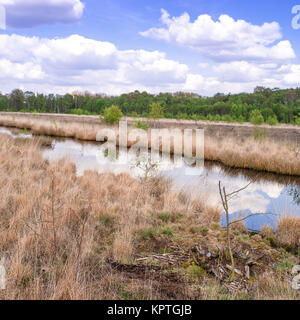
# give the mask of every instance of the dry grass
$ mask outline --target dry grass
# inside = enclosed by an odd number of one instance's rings
[[[212,160],[220,162],[231,167],[253,169],[261,171],[271,172],[292,175],[300,175],[299,147],[297,148],[289,143],[277,142],[263,139],[261,140],[257,140],[250,138],[243,141],[236,139],[230,138],[219,140],[211,137],[207,137],[205,143],[205,158],[208,160]]]
[[[248,298],[250,293],[245,296],[235,293],[224,293],[224,287],[210,277],[205,278],[204,282],[189,286],[176,275],[162,272],[154,266],[137,265],[137,258],[151,254],[164,252],[182,242],[219,244],[227,238],[220,226],[220,210],[206,207],[205,203],[190,201],[188,197],[171,192],[167,181],[156,178],[149,178],[139,181],[126,174],[114,175],[110,173],[102,174],[87,170],[82,177],[77,177],[75,166],[66,160],[49,163],[41,157],[39,139],[17,141],[7,136],[0,136],[0,261],[4,262],[7,272],[7,289],[0,291],[0,299],[177,299],[200,298],[224,298],[237,299]],[[258,291],[249,296],[256,298],[261,296],[279,298],[279,294],[272,295]],[[284,289],[289,287],[286,281],[279,285],[283,293],[291,294]],[[209,287],[218,287],[209,295]],[[261,246],[261,244],[253,241],[254,245]],[[270,283],[270,290],[274,289]]]
[[[279,220],[277,231],[277,238],[278,240],[282,245],[294,247],[300,247],[300,219],[299,219],[292,217],[284,217]]]
[[[257,281],[253,287],[250,293],[245,290],[243,291],[233,291],[229,292],[216,280],[205,280],[201,289],[203,296],[203,300],[274,300],[299,300],[299,296],[297,292],[292,289],[290,284],[286,281],[280,279],[272,274],[264,273],[258,277]]]
[[[182,203],[172,193],[166,192],[169,183],[150,178],[141,182],[125,174],[118,175],[87,172],[81,177],[76,176],[76,167],[65,160],[49,163],[41,158],[38,140],[17,142],[11,138],[0,135],[0,251],[4,256],[8,274],[7,289],[0,292],[1,299],[91,299],[124,298],[117,288],[113,285],[115,277],[106,261],[111,260],[128,263],[135,258],[140,239],[140,233],[145,230],[158,227],[161,220],[159,216],[161,212],[166,212],[171,221],[175,221],[180,212],[190,212],[189,203]],[[164,298],[159,292],[154,293],[148,285],[145,298]]]
[[[266,239],[270,239],[275,237],[274,230],[271,226],[267,225],[266,225],[261,228],[261,236]]]
[[[292,175],[300,175],[300,164],[299,160],[300,150],[300,146],[294,143],[279,141],[273,141],[259,137],[255,139],[251,137],[245,139],[233,138],[220,139],[219,137],[205,135],[205,159],[219,162],[230,167],[255,169],[256,170],[277,173]],[[59,117],[55,120],[36,119],[33,114],[31,117],[19,115],[15,116],[0,114],[0,125],[13,127],[30,129],[35,134],[75,138],[81,140],[96,141],[97,132],[104,127],[101,122],[97,123],[94,121],[90,123],[80,119],[76,122],[66,121]],[[145,147],[151,147],[161,149],[165,149],[161,141],[157,144],[151,143],[150,132],[150,128],[148,131],[148,140],[145,144]],[[117,144],[122,144],[122,141],[118,141],[118,128],[113,126],[117,139]],[[174,145],[171,140],[171,153],[174,153]],[[128,141],[127,146],[133,145],[136,141]],[[192,148],[195,150],[195,143]]]
[[[256,284],[254,293],[257,299],[262,300],[299,300],[299,296],[297,292],[292,289],[290,283],[281,279],[278,279],[277,275],[265,273],[260,275]]]

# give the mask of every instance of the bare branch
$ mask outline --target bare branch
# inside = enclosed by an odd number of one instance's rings
[[[250,218],[255,216],[266,215],[272,215],[277,216],[276,214],[270,213],[253,213],[255,214],[250,214],[245,217],[241,219],[235,220],[229,223],[229,225],[232,225],[236,223],[244,221]]]
[[[252,181],[244,187],[240,189],[229,194],[227,194],[227,198],[231,197],[236,194],[239,193],[244,190],[248,188],[253,182]]]

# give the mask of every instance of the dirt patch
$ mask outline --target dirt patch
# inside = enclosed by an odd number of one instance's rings
[[[185,300],[192,299],[199,299],[201,296],[196,296],[195,292],[192,292],[188,287],[189,283],[179,275],[173,272],[166,272],[167,270],[163,268],[158,266],[136,265],[120,264],[116,262],[111,261],[109,263],[114,273],[122,273],[122,275],[128,279],[131,279],[145,281],[150,281],[155,292],[159,292],[159,294],[162,298],[167,299]]]

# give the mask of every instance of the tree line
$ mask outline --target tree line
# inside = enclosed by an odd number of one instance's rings
[[[159,106],[161,110],[159,117],[179,119],[207,120],[237,122],[270,123],[268,124],[285,123],[300,124],[300,88],[292,89],[272,89],[261,87],[256,87],[253,93],[227,94],[218,93],[212,97],[204,97],[194,93],[179,92],[175,93],[161,93],[156,95],[138,91],[118,96],[110,96],[102,94],[97,94],[74,92],[71,94],[60,95],[48,94],[38,94],[28,91],[24,92],[19,89],[14,90],[9,94],[0,94],[0,111],[32,112],[45,113],[68,113],[82,115],[104,115],[105,110],[113,105],[118,106],[123,115],[135,117],[150,117],[153,112],[153,106]]]

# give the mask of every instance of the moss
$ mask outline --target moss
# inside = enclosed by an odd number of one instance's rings
[[[166,248],[162,248],[164,249],[159,249],[158,253],[161,254],[167,254],[172,252]]]
[[[192,265],[189,265],[187,269],[186,269],[188,273],[189,277],[190,278],[195,281],[199,280],[199,278],[208,276],[207,275],[207,273],[202,267],[195,264],[190,264]]]

